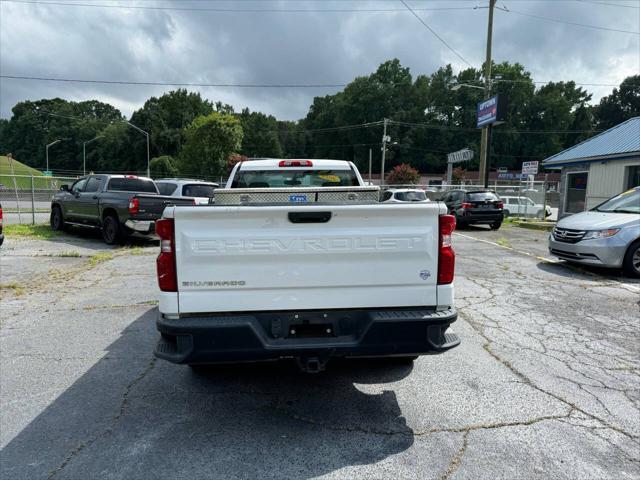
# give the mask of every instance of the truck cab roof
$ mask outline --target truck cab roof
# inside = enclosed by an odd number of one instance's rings
[[[351,162],[344,160],[318,159],[256,159],[254,160],[248,160],[240,163],[238,168],[242,170],[263,170],[283,168],[304,168],[314,170],[351,170]]]

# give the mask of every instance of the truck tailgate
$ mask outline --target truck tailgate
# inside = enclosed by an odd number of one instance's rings
[[[133,197],[138,199],[139,204],[138,209],[138,213],[131,215],[132,219],[139,220],[155,220],[161,217],[165,209],[166,208],[171,205],[194,205],[194,200],[190,198],[185,198],[157,195],[151,195],[137,194]]]
[[[404,307],[437,305],[438,221],[441,206],[435,203],[415,204],[272,206],[217,206],[181,207],[173,209],[178,287],[179,314],[186,313]]]

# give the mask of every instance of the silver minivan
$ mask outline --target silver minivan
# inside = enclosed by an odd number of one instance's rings
[[[558,222],[549,237],[549,252],[561,259],[577,263],[616,268],[623,268],[626,273],[632,276],[640,277],[640,185],[613,197],[589,211],[572,215],[563,219]]]

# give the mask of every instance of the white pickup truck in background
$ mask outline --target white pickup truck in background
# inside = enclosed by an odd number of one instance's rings
[[[422,354],[443,352],[460,344],[457,336],[447,330],[458,315],[453,305],[454,252],[451,247],[451,235],[456,223],[443,204],[436,202],[412,204],[380,204],[378,187],[366,187],[352,162],[325,160],[256,160],[237,163],[225,188],[216,191],[215,205],[168,207],[155,228],[162,241],[157,265],[160,294],[157,327],[161,334],[155,355],[175,363],[198,364],[295,358],[303,371],[322,371],[330,357],[389,356],[412,359]]]

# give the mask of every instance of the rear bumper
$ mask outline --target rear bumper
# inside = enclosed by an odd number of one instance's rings
[[[457,312],[454,308],[437,312],[432,309],[413,309],[372,311],[368,310],[277,312],[199,316],[174,319],[169,319],[160,314],[157,319],[157,327],[161,336],[155,351],[156,356],[174,363],[202,364],[220,362],[271,360],[282,358],[314,358],[374,356],[414,355],[444,352],[458,345],[461,340],[453,333],[447,332],[448,327],[457,319]]]
[[[151,234],[155,232],[155,221],[151,220],[132,220],[130,219],[125,222],[125,226],[134,231],[138,233],[147,234]]]
[[[471,224],[487,224],[492,223],[503,220],[503,215],[502,211],[494,213],[494,212],[481,213],[469,212],[464,212],[464,214],[460,216],[460,219],[466,223]]]

